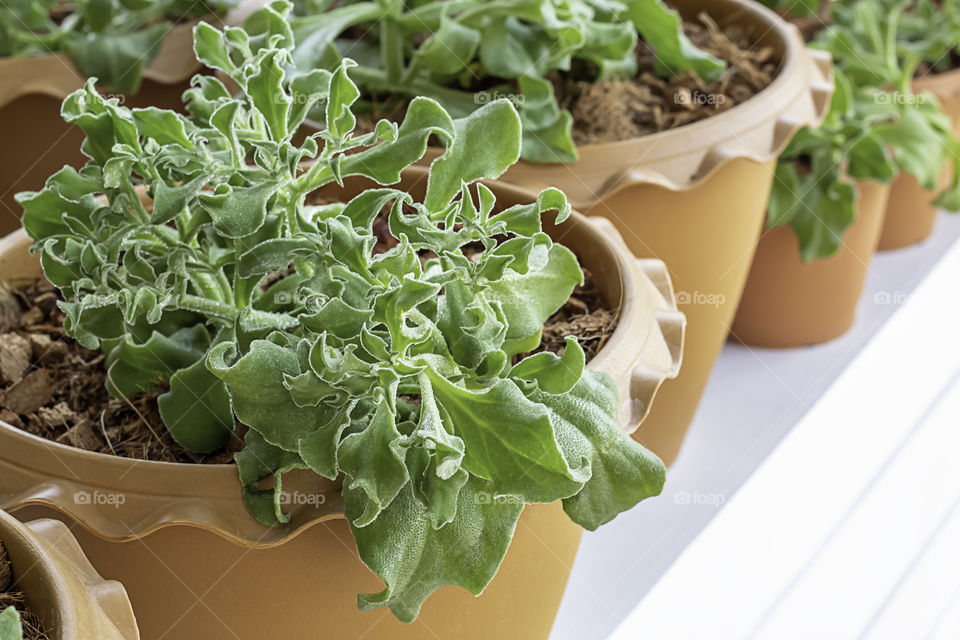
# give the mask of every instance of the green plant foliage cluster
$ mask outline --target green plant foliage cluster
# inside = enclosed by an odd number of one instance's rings
[[[802,258],[806,261],[833,256],[840,249],[844,231],[854,222],[857,191],[854,180],[890,181],[900,172],[912,174],[925,189],[938,190],[942,169],[952,164],[955,170],[952,184],[937,197],[937,204],[951,211],[960,210],[960,145],[952,133],[950,121],[932,93],[913,94],[910,85],[919,57],[897,44],[903,3],[888,7],[871,0],[860,0],[850,3],[832,3],[832,25],[818,34],[812,45],[832,53],[837,86],[826,121],[820,128],[800,130],[780,157],[769,205],[768,227],[790,223],[796,233]]]
[[[297,4],[298,16],[292,22],[298,46],[293,56],[299,69],[335,69],[345,55],[356,59],[360,66],[351,74],[365,93],[433,97],[456,117],[467,115],[495,97],[507,96],[518,105],[523,123],[523,159],[535,162],[573,162],[578,156],[571,134],[572,115],[558,105],[550,77],[554,72],[588,68],[595,79],[635,76],[637,69],[635,54],[639,34],[656,49],[659,71],[665,75],[691,69],[710,81],[726,70],[724,62],[695,48],[683,33],[679,16],[658,0],[496,0],[488,2],[469,0],[354,0],[340,1],[308,0]]]
[[[920,61],[930,66],[933,72],[943,72],[955,68],[960,52],[960,0],[913,0],[901,17],[898,32],[898,41],[901,47],[914,53]]]
[[[163,40],[175,21],[225,12],[236,4],[236,0],[76,0],[68,4],[58,0],[4,0],[0,5],[0,57],[15,56],[33,56],[62,52],[68,55],[81,73],[89,77],[97,77],[103,86],[110,91],[135,92],[140,85],[142,72],[156,56]]]
[[[236,457],[245,502],[253,517],[270,526],[289,521],[281,500],[283,474],[299,468],[342,483],[344,504],[361,558],[386,582],[384,592],[359,596],[361,609],[387,606],[405,622],[415,618],[424,600],[441,585],[457,584],[478,595],[497,572],[524,505],[559,501],[571,519],[591,530],[662,489],[665,469],[659,459],[627,436],[617,421],[617,389],[609,376],[586,370],[584,352],[571,337],[561,358],[548,352],[517,359],[538,346],[544,321],[565,302],[583,276],[575,256],[543,232],[541,216],[553,211],[560,223],[571,213],[564,194],[549,188],[534,202],[498,210],[493,192],[475,180],[497,177],[519,158],[522,134],[519,115],[509,101],[497,100],[457,120],[430,97],[414,97],[400,125],[383,120],[369,134],[355,135],[356,63],[344,58],[335,68],[288,75],[294,41],[284,2],[277,2],[249,16],[243,28],[216,29],[202,22],[195,30],[195,50],[201,62],[228,75],[241,91],[233,97],[215,76],[197,76],[187,94],[189,117],[155,108],[129,110],[98,94],[92,81],[65,101],[62,115],[85,131],[89,163],[79,172],[67,166],[49,179],[43,191],[18,195],[47,278],[64,293],[65,331],[87,347],[104,349],[117,394],[131,395],[170,382],[158,405],[166,427],[181,446],[201,453],[220,449],[238,421],[248,427],[245,447]],[[423,155],[432,136],[444,142],[445,152],[432,163],[423,201],[388,186]],[[310,194],[354,176],[376,183],[345,203],[311,204]],[[385,210],[396,247],[374,255],[374,221]],[[310,109],[322,113],[322,130],[298,143],[295,135]]]

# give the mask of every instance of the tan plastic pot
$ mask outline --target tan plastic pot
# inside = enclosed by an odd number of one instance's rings
[[[937,196],[937,192],[920,186],[916,178],[911,174],[901,173],[893,182],[889,194],[885,220],[878,243],[878,250],[885,251],[908,247],[920,242],[930,236],[933,230],[938,210],[933,202]],[[940,182],[944,187],[946,178],[942,177]]]
[[[885,221],[878,246],[878,250],[892,250],[911,246],[925,239],[932,233],[938,210],[933,202],[938,193],[921,187],[914,176],[902,173],[894,182],[890,192]],[[945,114],[950,117],[955,135],[960,134],[960,69],[926,76],[914,80],[912,85],[914,93],[931,92],[936,96]],[[950,172],[948,167],[940,177],[940,188],[947,187],[950,177]]]
[[[17,152],[0,154],[0,237],[17,229],[22,211],[13,196],[20,191],[41,189],[48,176],[68,164],[79,167],[87,160],[79,150],[84,138],[81,130],[64,122],[60,115],[61,102],[72,92],[83,87],[86,80],[65,54],[58,53],[41,56],[0,58],[0,124],[6,149]],[[127,106],[140,107],[152,106],[182,110],[181,94],[189,87],[189,80],[202,67],[193,54],[192,33],[194,22],[176,26],[167,35],[157,56],[144,71],[142,86],[135,95],[114,94]],[[266,0],[247,0],[223,18],[223,24],[237,24],[256,6]]]
[[[44,441],[0,422],[0,507],[24,509],[23,513],[47,515],[81,525],[73,529],[95,566],[105,575],[122,580],[129,591],[143,639],[198,638],[209,640],[244,638],[455,638],[462,640],[497,638],[546,638],[558,608],[582,532],[564,516],[559,504],[533,506],[523,511],[513,543],[496,578],[479,599],[460,589],[447,586],[427,601],[417,622],[405,626],[384,610],[361,614],[356,608],[356,592],[378,592],[383,585],[359,560],[345,519],[338,486],[315,476],[285,476],[283,487],[294,495],[324,496],[322,500],[290,505],[291,523],[284,527],[264,528],[251,519],[243,507],[234,466],[205,466],[133,461],[87,452]],[[573,249],[596,277],[608,302],[620,305],[620,321],[609,343],[588,365],[613,375],[621,394],[621,416],[625,429],[633,429],[644,416],[662,379],[676,373],[682,348],[684,318],[676,308],[665,267],[657,260],[637,260],[629,254],[610,222],[574,215],[566,224],[547,231]],[[40,273],[34,256],[27,255],[28,239],[21,231],[0,242],[0,272],[6,278]],[[514,187],[490,183],[503,205],[532,201],[536,197]],[[405,174],[404,188],[415,194],[425,188],[426,172],[416,169]],[[357,183],[348,181],[344,196],[356,190]]]
[[[0,510],[0,539],[7,551],[14,570],[15,589],[23,592],[30,610],[41,620],[51,640],[138,640],[139,635],[131,606],[123,586],[117,582],[104,580],[90,564],[73,535],[63,523],[48,519],[37,520],[24,524]]]
[[[789,225],[767,230],[760,240],[734,322],[731,334],[734,339],[750,346],[773,348],[791,348],[828,341],[845,333],[853,324],[858,301],[863,288],[869,263],[874,253],[882,224],[889,185],[871,181],[857,182],[856,219],[843,236],[843,245],[835,256],[806,263],[802,262],[795,233]]]
[[[579,146],[580,161],[567,165],[518,163],[500,179],[531,189],[554,185],[566,192],[580,212],[609,218],[620,231],[635,256],[661,259],[667,264],[678,295],[679,306],[688,319],[683,371],[662,389],[656,406],[635,436],[669,464],[676,456],[715,361],[727,337],[761,231],[776,159],[798,128],[819,123],[828,108],[833,89],[831,61],[826,53],[806,49],[798,30],[753,0],[670,0],[687,19],[705,11],[722,26],[733,23],[751,28],[761,46],[772,47],[782,58],[780,73],[773,83],[753,99],[709,119],[661,133],[627,141]]]

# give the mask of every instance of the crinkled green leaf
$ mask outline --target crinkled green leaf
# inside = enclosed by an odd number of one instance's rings
[[[444,154],[432,163],[425,204],[429,208],[440,209],[460,190],[462,183],[487,178],[497,178],[519,159],[519,149],[521,137],[521,127],[517,112],[509,101],[499,100],[483,107],[470,116],[454,121],[454,139]],[[491,139],[489,131],[496,131],[497,135]]]
[[[540,330],[547,319],[566,302],[576,285],[582,282],[582,273],[576,258],[570,250],[555,243],[549,250],[544,268],[534,270],[524,275],[510,268],[499,281],[490,283],[488,291],[489,300],[500,302],[508,324],[507,339],[526,338]]]
[[[564,509],[573,521],[590,530],[594,530],[643,500],[660,494],[665,480],[666,469],[660,459],[624,432],[617,419],[618,398],[615,384],[608,374],[587,371],[568,394],[552,394],[539,391],[531,393],[531,397],[547,406],[553,419],[566,422],[585,436],[591,445],[590,456],[591,476],[579,493],[563,500]]]
[[[546,163],[554,162],[563,163],[575,162],[579,157],[572,135],[573,117],[569,111],[560,109],[555,96],[553,86],[547,79],[529,76],[521,76],[518,81],[523,101],[520,106],[523,129],[522,157],[528,161]]]
[[[304,464],[297,454],[279,448],[269,443],[256,430],[249,430],[245,437],[245,448],[235,455],[242,489],[243,501],[249,512],[258,522],[267,526],[275,526],[289,522],[289,515],[284,513],[282,502],[282,478],[283,474],[294,469],[305,468]],[[267,489],[258,488],[261,481],[272,477],[272,486]]]
[[[510,377],[536,381],[540,390],[551,394],[564,394],[572,390],[583,375],[585,364],[585,355],[575,336],[567,336],[565,339],[566,347],[563,355],[558,358],[555,354],[548,352],[541,352],[526,358],[510,369]]]
[[[683,32],[681,18],[675,10],[669,8],[660,0],[627,0],[630,18],[646,42],[655,49],[657,69],[662,73],[677,73],[689,70],[696,72],[701,78],[709,81],[718,78],[726,69],[726,62],[695,48]]]
[[[283,84],[284,77],[283,64],[285,56],[282,52],[277,52],[272,55],[262,56],[257,70],[247,79],[247,90],[253,103],[262,115],[274,138],[281,139],[287,135],[288,116],[292,101],[291,97],[283,90]]]
[[[129,336],[125,338],[107,354],[106,366],[111,375],[106,388],[114,394],[129,397],[137,393],[151,390],[159,383],[168,379],[176,372],[195,363],[203,358],[210,340],[207,330],[201,324],[177,330],[168,336],[156,331],[145,342],[139,343]]]
[[[475,29],[444,16],[441,20],[440,27],[433,33],[417,48],[412,57],[412,65],[424,67],[435,73],[443,75],[450,75],[455,74],[462,69],[464,60],[471,60],[476,54],[481,42],[481,33]]]
[[[250,344],[250,351],[231,364],[227,359],[236,352],[233,344],[224,342],[213,347],[208,354],[206,362],[208,368],[227,385],[237,418],[243,423],[260,432],[268,442],[289,451],[298,451],[301,441],[330,419],[336,410],[323,406],[315,407],[303,407],[296,404],[284,385],[284,376],[298,376],[301,372],[296,352],[265,340],[257,340]]]
[[[268,202],[278,187],[269,181],[247,187],[232,187],[223,184],[212,193],[199,193],[199,200],[202,207],[211,218],[216,229],[228,237],[239,238],[250,235],[260,229],[266,219]]]
[[[551,502],[577,493],[589,475],[589,469],[574,466],[564,457],[548,413],[542,405],[530,402],[512,380],[501,380],[488,389],[470,391],[456,385],[432,371],[430,377],[437,399],[450,415],[457,436],[463,440],[465,447],[463,468],[473,475],[490,481],[497,494],[521,497],[525,502]]]
[[[222,32],[205,22],[201,22],[194,27],[194,49],[197,59],[206,66],[229,73],[236,69],[230,57],[229,50]]]
[[[366,611],[387,605],[401,621],[410,622],[416,618],[424,601],[436,590],[445,585],[456,584],[476,595],[480,594],[496,573],[511,541],[523,504],[516,500],[495,500],[481,479],[471,478],[458,494],[457,512],[453,521],[439,530],[432,527],[423,504],[414,497],[411,487],[407,485],[376,520],[366,527],[351,526],[361,559],[385,581],[387,587],[379,594],[363,594],[358,597],[358,606]],[[362,512],[363,502],[354,491],[344,491],[348,518],[351,522]]]
[[[141,136],[154,139],[162,145],[179,145],[186,148],[192,148],[194,145],[187,135],[187,129],[188,121],[178,113],[153,107],[135,109],[132,111],[138,132]]]
[[[337,451],[338,463],[341,470],[346,474],[345,487],[363,507],[351,517],[351,527],[360,528],[369,525],[394,499],[403,487],[409,483],[409,477],[405,463],[406,443],[397,429],[394,415],[386,401],[380,401],[368,426],[361,432],[345,437]]]
[[[234,428],[233,413],[226,385],[206,368],[205,360],[201,358],[193,364],[174,373],[170,378],[170,391],[158,397],[158,408],[166,428],[180,445],[188,450],[204,454],[215,453],[226,444]]]

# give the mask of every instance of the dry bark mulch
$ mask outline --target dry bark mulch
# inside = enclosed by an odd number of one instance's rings
[[[162,388],[130,398],[119,399],[109,394],[105,386],[109,373],[105,367],[105,357],[102,352],[84,348],[63,332],[63,313],[57,307],[58,291],[44,279],[22,279],[13,281],[13,289],[0,284],[0,420],[38,436],[89,451],[142,460],[194,463],[229,463],[241,443],[237,442],[221,453],[203,457],[187,451],[176,443],[164,427],[157,408],[156,398],[167,390]]]
[[[735,24],[722,28],[704,13],[699,15],[699,22],[684,21],[684,31],[695,46],[728,62],[729,68],[718,80],[708,83],[691,71],[669,78],[662,78],[654,72],[655,53],[642,41],[636,50],[640,73],[634,79],[604,81],[596,83],[576,80],[567,75],[556,78],[555,86],[560,106],[569,109],[574,117],[573,136],[576,143],[581,144],[626,140],[671,129],[705,119],[745,102],[768,86],[776,76],[781,62],[773,48],[756,46],[753,35],[742,27]]]
[[[24,640],[49,640],[48,636],[41,621],[32,613],[27,605],[24,593],[14,589],[14,570],[3,543],[0,541],[0,612],[11,606],[17,609],[20,616]]]
[[[543,328],[542,341],[537,351],[549,351],[561,356],[565,350],[565,337],[572,335],[577,337],[588,362],[594,358],[610,339],[618,323],[618,309],[610,310],[595,283],[592,273],[583,267],[584,277],[584,285],[576,287],[567,302],[547,320]]]

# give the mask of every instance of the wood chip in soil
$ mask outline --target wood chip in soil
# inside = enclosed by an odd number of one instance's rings
[[[45,279],[14,280],[12,289],[0,287],[0,382],[0,420],[43,438],[89,451],[142,460],[191,463],[231,463],[234,453],[242,448],[241,430],[225,451],[201,457],[180,447],[164,427],[157,408],[156,398],[167,389],[161,388],[129,398],[116,398],[108,393],[105,386],[107,374],[104,355],[98,351],[86,349],[63,333],[63,316],[56,304],[59,294]]]
[[[600,291],[596,286],[592,273],[584,268],[584,285],[576,287],[568,301],[548,319],[544,326],[541,346],[532,353],[548,351],[561,357],[565,351],[565,336],[576,336],[585,353],[586,361],[590,362],[608,342],[618,323],[618,310],[611,310],[606,304]]]

